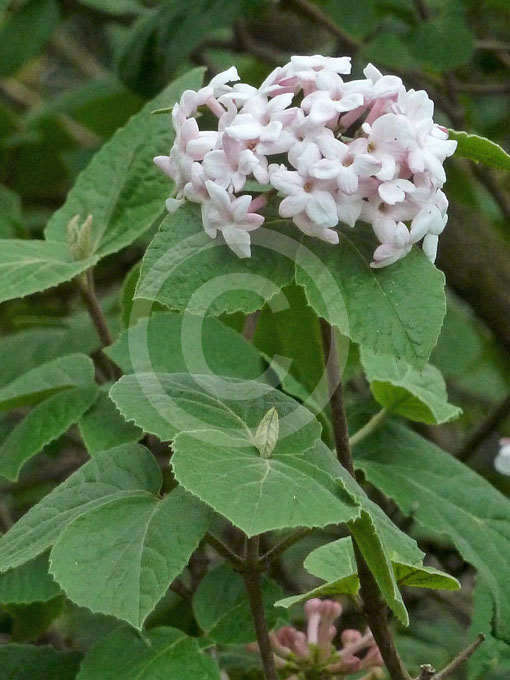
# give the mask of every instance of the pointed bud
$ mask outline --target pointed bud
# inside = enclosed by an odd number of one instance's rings
[[[80,215],[75,215],[69,222],[67,226],[67,239],[69,251],[73,259],[77,261],[87,259],[93,253],[92,236],[92,215],[88,216],[80,228],[78,225]]]
[[[269,459],[277,444],[279,431],[279,418],[278,413],[275,407],[272,407],[263,417],[256,431],[254,441],[255,445],[259,451],[262,458]]]

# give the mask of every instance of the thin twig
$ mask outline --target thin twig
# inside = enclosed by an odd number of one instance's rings
[[[506,419],[510,414],[510,393],[473,432],[468,438],[461,448],[457,455],[457,459],[466,462],[477,449],[483,441],[489,437],[497,428],[502,421]]]
[[[421,666],[421,673],[415,680],[444,680],[454,673],[468,660],[485,640],[485,635],[481,632],[473,642],[463,650],[444,668],[441,671],[437,672],[428,664]]]
[[[368,422],[355,433],[351,436],[349,441],[351,448],[353,447],[377,429],[383,422],[388,414],[387,409],[383,408],[376,413]]]
[[[510,51],[510,43],[506,43],[502,41],[495,40],[489,39],[481,39],[476,42],[476,48],[481,50],[492,51]]]
[[[264,554],[260,556],[259,561],[260,565],[267,565],[271,562],[279,557],[285,551],[310,533],[313,530],[309,528],[302,528],[289,535],[271,548]]]
[[[170,590],[179,595],[182,599],[186,600],[190,600],[193,595],[192,591],[181,581],[177,579],[170,584]]]
[[[12,78],[0,79],[0,90],[14,102],[21,105],[26,108],[32,108],[38,106],[43,103],[43,100],[37,92],[35,92],[24,84],[17,80]],[[100,138],[93,132],[79,123],[68,115],[64,113],[57,113],[56,116],[60,121],[70,135],[82,146],[88,148],[96,148],[101,142]]]
[[[277,50],[270,45],[267,45],[258,41],[251,36],[246,21],[240,18],[235,25],[235,39],[241,51],[247,52],[256,58],[273,66],[278,66],[282,65],[289,60],[289,54]]]
[[[78,277],[77,281],[80,293],[85,303],[92,321],[100,339],[103,347],[108,346],[112,344],[112,337],[105,317],[97,297],[95,287],[92,270],[88,269],[85,277]]]
[[[493,172],[490,168],[475,164],[472,164],[473,170],[476,177],[486,188],[493,196],[499,207],[506,221],[510,222],[510,198],[507,191],[501,187],[495,177]]]
[[[71,63],[74,67],[88,78],[92,78],[104,76],[107,72],[105,68],[96,60],[95,56],[80,43],[71,36],[67,31],[62,30],[56,32],[51,41],[56,50]]]
[[[256,536],[251,538],[247,538],[246,545],[246,558],[245,562],[246,566],[243,575],[255,629],[257,641],[264,671],[265,680],[278,680],[278,675],[276,669],[273,653],[271,648],[264,607],[261,583],[261,573],[259,565],[259,538]]]
[[[510,82],[487,82],[479,83],[481,82],[472,83],[468,82],[464,83],[458,81],[456,87],[458,92],[491,96],[491,95],[510,94]]]
[[[212,533],[208,532],[205,536],[205,541],[222,557],[236,569],[240,570],[244,569],[244,560],[231,550],[231,549]]]
[[[453,674],[468,660],[485,640],[485,635],[481,632],[475,640],[475,641],[458,654],[459,655],[443,669],[435,675],[434,680],[443,680]]]
[[[361,44],[347,33],[326,14],[316,5],[312,4],[307,0],[286,0],[286,6],[300,14],[306,16],[316,25],[321,27],[340,40],[345,48],[349,49],[354,53],[360,48]]]
[[[387,607],[383,599],[376,581],[361,553],[355,541],[353,545],[360,585],[360,593],[368,623],[388,671],[392,680],[410,680],[410,676],[405,668],[396,648],[388,622],[387,613]],[[354,469],[348,434],[337,348],[334,330],[325,320],[320,319],[320,326],[330,397],[335,442],[338,459],[354,478]]]
[[[76,282],[82,298],[87,308],[90,317],[96,330],[101,342],[102,348],[112,345],[113,340],[107,322],[96,293],[93,275],[93,270],[89,269],[84,276],[77,276]],[[104,355],[107,360],[111,376],[116,380],[121,377],[121,371],[117,365]]]

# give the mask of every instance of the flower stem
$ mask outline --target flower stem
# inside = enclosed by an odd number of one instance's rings
[[[259,565],[259,536],[246,539],[246,557],[245,568],[243,576],[251,611],[262,662],[265,680],[278,680],[278,675],[276,669],[274,658],[270,643],[263,602],[261,582],[261,571]]]
[[[367,618],[370,629],[379,648],[382,657],[392,680],[411,680],[398,654],[388,622],[387,613],[387,608],[375,579],[360,551],[354,539],[353,544],[360,584],[360,593],[363,604],[363,609]],[[329,389],[335,443],[338,459],[353,477],[355,476],[352,456],[349,439],[336,340],[333,329],[327,321],[320,319],[320,328]]]

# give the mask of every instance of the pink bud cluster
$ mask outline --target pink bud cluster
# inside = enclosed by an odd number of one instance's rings
[[[360,680],[376,680],[384,675],[382,671],[383,661],[370,631],[363,634],[359,630],[349,629],[343,630],[340,636],[342,647],[336,650],[333,642],[338,632],[334,623],[343,611],[341,605],[334,601],[315,598],[307,601],[304,608],[307,619],[307,633],[290,626],[286,626],[269,635],[276,665],[282,673],[287,680],[296,680],[311,673],[315,677],[320,673],[322,677],[340,678],[363,671],[368,671]],[[250,651],[258,651],[257,643],[247,645]]]
[[[366,66],[363,79],[343,81],[351,69],[350,59],[318,56],[294,56],[286,66],[276,68],[258,89],[244,83],[228,84],[240,80],[234,66],[216,77],[198,92],[187,90],[171,111],[176,137],[169,156],[156,156],[155,163],[175,181],[176,195],[167,201],[167,209],[174,210],[186,199],[201,204],[204,229],[213,239],[220,231],[229,247],[240,257],[250,257],[250,232],[265,222],[260,211],[267,203],[267,192],[255,197],[245,192],[247,179],[266,186],[281,197],[280,216],[291,219],[302,232],[336,245],[340,239],[335,228],[341,223],[353,227],[359,219],[371,224],[380,244],[374,252],[372,267],[386,266],[407,255],[413,244],[421,241],[428,259],[435,260],[439,235],[446,225],[448,201],[441,190],[446,178],[442,163],[455,152],[456,142],[448,139],[447,131],[433,122],[433,103],[424,91],[407,90],[399,77],[381,74],[373,65]],[[206,107],[218,119],[214,130],[200,130],[197,118],[200,107]]]

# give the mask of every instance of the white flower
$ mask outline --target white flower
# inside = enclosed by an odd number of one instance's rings
[[[321,229],[335,227],[338,223],[338,217],[336,204],[331,191],[331,187],[320,180],[304,177],[297,172],[282,169],[271,172],[269,182],[286,196],[280,204],[280,216],[285,217],[294,217],[304,212],[311,221]]]
[[[213,238],[216,237],[217,231],[221,231],[228,246],[241,258],[251,257],[249,231],[256,229],[264,222],[263,216],[249,211],[252,200],[252,196],[246,195],[236,198],[231,195],[224,189],[208,179],[205,183],[210,199],[202,202],[202,218],[206,233]]]
[[[500,441],[500,449],[497,455],[494,460],[494,466],[497,471],[501,474],[505,475],[510,476],[510,438],[501,438]]]

